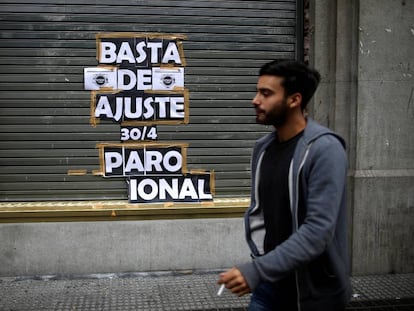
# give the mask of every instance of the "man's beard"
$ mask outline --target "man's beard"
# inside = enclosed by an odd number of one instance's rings
[[[276,107],[272,110],[266,113],[262,111],[261,113],[265,113],[264,115],[264,119],[259,119],[258,115],[256,118],[256,123],[266,125],[272,125],[277,128],[282,126],[286,123],[288,116],[288,112],[287,99],[284,99],[284,100],[281,105],[280,105]]]

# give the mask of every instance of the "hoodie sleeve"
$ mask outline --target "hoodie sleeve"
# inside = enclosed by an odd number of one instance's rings
[[[307,183],[306,212],[304,221],[287,240],[265,255],[255,258],[252,262],[237,266],[249,285],[250,289],[254,290],[261,281],[275,282],[281,279],[294,270],[310,262],[324,252],[334,235],[342,199],[345,194],[347,171],[347,160],[344,148],[337,138],[332,135],[324,135],[314,142],[310,150],[306,166]]]

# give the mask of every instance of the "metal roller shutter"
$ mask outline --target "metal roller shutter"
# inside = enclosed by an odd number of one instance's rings
[[[82,176],[68,176],[69,169],[85,169],[90,172],[99,168],[99,158],[96,144],[102,142],[119,142],[119,125],[109,122],[101,122],[95,129],[89,125],[90,107],[90,92],[83,90],[83,68],[97,66],[95,39],[96,33],[117,32],[144,32],[186,35],[184,50],[187,63],[185,74],[185,85],[190,95],[190,121],[188,125],[158,126],[159,140],[184,142],[189,143],[187,162],[190,169],[215,170],[216,196],[243,196],[249,193],[250,154],[254,141],[270,129],[256,124],[250,101],[254,94],[258,68],[265,62],[276,58],[291,59],[298,57],[298,42],[302,40],[300,32],[296,33],[297,0],[261,1],[232,0],[186,1],[164,0],[145,1],[83,0],[17,0],[11,1],[3,0],[0,4],[0,128],[0,200],[5,201],[127,199],[125,179],[106,179],[90,174]]]

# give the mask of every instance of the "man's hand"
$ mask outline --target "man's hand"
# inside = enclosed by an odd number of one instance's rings
[[[251,292],[251,291],[244,277],[241,273],[237,268],[233,268],[229,270],[220,274],[220,278],[218,282],[218,284],[225,284],[225,287],[231,291],[233,293],[238,295],[239,297]]]

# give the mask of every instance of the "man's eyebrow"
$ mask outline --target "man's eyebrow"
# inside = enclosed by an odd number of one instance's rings
[[[270,88],[266,87],[260,87],[255,89],[257,90],[255,91],[259,91],[257,92],[262,91],[268,91],[272,92],[274,91]]]

